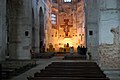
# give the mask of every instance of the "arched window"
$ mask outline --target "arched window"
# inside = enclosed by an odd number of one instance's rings
[[[56,24],[57,20],[55,19],[57,18],[55,14],[51,14],[51,22],[52,24]]]
[[[64,0],[64,2],[71,2],[73,0]]]

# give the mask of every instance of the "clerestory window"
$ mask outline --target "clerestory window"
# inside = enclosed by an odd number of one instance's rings
[[[71,2],[73,0],[64,0],[64,2]]]
[[[55,19],[57,18],[55,14],[51,14],[51,18],[52,24],[56,24],[57,20]]]

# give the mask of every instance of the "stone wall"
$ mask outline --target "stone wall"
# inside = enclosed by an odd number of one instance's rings
[[[112,28],[111,31],[112,32],[114,36],[113,41],[115,43],[111,44],[101,44],[99,47],[99,52],[100,60],[100,64],[102,68],[113,69],[120,69],[120,51],[119,36],[119,26],[115,28]]]
[[[99,60],[101,67],[111,69],[117,69],[115,68],[119,69],[118,68],[120,69],[120,52],[119,54],[120,50],[120,44],[119,46],[120,40],[119,42],[120,36],[119,36],[120,34],[119,33],[120,29],[119,24],[120,26],[119,19],[120,21],[119,7],[118,5],[120,2],[117,2],[120,0],[99,0],[99,4],[100,2],[99,7],[99,50],[100,62]]]
[[[120,69],[120,53],[118,52],[120,52],[119,48],[120,50],[120,45],[118,46],[107,44],[102,44],[104,45],[100,45],[99,49],[100,61],[100,65],[102,68],[113,69]]]
[[[115,27],[120,25],[119,21],[120,19],[120,14],[119,9],[117,5],[117,3],[118,5],[117,0],[108,0],[110,1],[106,0],[98,0],[100,1],[99,4],[100,2],[99,6],[100,4],[99,9],[99,14],[100,12],[99,19],[99,44],[103,44],[104,43],[109,44],[113,44],[113,36],[111,32],[110,31],[112,27],[116,28]]]
[[[34,16],[34,24],[35,34],[34,39],[35,37],[35,45],[34,49],[36,53],[39,53],[40,49],[40,40],[42,37],[43,42],[44,40],[45,35],[43,34],[41,34],[40,33],[45,31],[44,28],[45,30],[45,25],[47,25],[47,22],[46,22],[48,18],[45,16],[49,16],[49,14],[45,14],[50,10],[48,10],[49,8],[46,3],[45,1],[47,0],[32,0],[32,5]],[[41,24],[40,23],[40,16],[41,13],[43,14],[42,19],[43,17],[42,21],[43,20]],[[42,27],[41,25],[42,29],[41,30],[40,26],[42,23]],[[43,36],[40,37],[40,35],[41,35]],[[42,9],[42,12],[41,11]]]

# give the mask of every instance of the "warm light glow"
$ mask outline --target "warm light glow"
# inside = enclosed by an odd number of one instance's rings
[[[52,6],[51,12],[50,14],[50,18],[48,22],[49,24],[46,25],[49,26],[45,29],[47,29],[46,32],[46,49],[53,50],[53,49],[49,47],[49,43],[51,43],[53,46],[55,52],[64,52],[66,48],[67,53],[68,52],[69,52],[70,47],[74,47],[74,51],[77,52],[77,49],[78,45],[84,46],[86,45],[85,38],[85,23],[84,6],[84,0],[78,1],[78,3],[76,4],[68,4],[72,2],[72,0],[60,0],[60,2],[58,1],[57,3],[53,3]],[[58,4],[61,4],[61,2],[64,4],[60,5]],[[69,44],[69,48],[67,44],[67,42]]]
[[[66,44],[68,43],[71,48],[73,45],[73,40],[72,42],[71,38],[64,38],[63,43]]]

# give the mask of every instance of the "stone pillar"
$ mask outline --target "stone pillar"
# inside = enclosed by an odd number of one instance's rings
[[[6,32],[7,34],[6,29],[6,0],[0,0],[0,61],[3,60],[5,60],[5,56],[6,46]]]
[[[85,0],[85,16],[86,20],[85,18],[86,22],[85,20],[86,35],[86,42],[88,50],[88,52],[90,52],[92,56],[92,59],[96,61],[98,61],[99,57],[98,53],[99,41],[99,28],[98,24],[99,14],[99,5],[97,4],[99,4],[98,0]]]
[[[10,9],[8,15],[9,13],[9,49],[10,59],[31,59],[30,51],[31,47],[32,33],[32,11],[31,0],[11,0],[11,3],[10,1],[9,7]]]
[[[37,53],[39,53],[39,34],[38,36],[39,32],[39,19],[38,14],[39,14],[38,10],[39,12],[38,7],[39,3],[38,2],[38,0],[33,0],[32,1],[32,5],[33,11],[34,25],[34,32],[35,30],[34,35],[34,39],[35,37],[34,42],[35,40],[34,45],[34,51]],[[40,1],[41,1],[43,0],[39,0]],[[37,6],[36,4],[37,4],[38,4]]]

